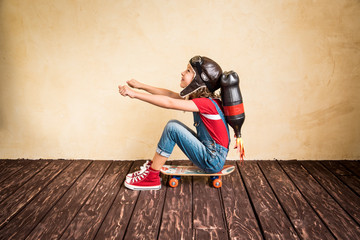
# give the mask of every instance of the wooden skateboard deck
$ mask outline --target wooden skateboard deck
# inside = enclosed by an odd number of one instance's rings
[[[196,166],[188,166],[164,165],[161,170],[162,173],[166,175],[181,176],[220,176],[227,175],[231,173],[235,170],[235,166],[231,165],[225,165],[221,171],[217,173],[209,174],[205,172],[201,169]]]

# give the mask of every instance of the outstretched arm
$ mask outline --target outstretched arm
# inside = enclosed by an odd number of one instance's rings
[[[170,90],[162,88],[159,88],[142,83],[134,79],[130,79],[132,80],[127,81],[127,83],[130,87],[146,91],[154,95],[161,95],[171,97],[171,98],[182,99],[179,94]]]
[[[163,108],[178,110],[193,112],[199,112],[198,108],[194,102],[190,100],[178,99],[172,98],[168,96],[160,95],[149,94],[135,91],[127,86],[121,86],[121,85],[117,88],[119,88],[119,93],[123,96],[128,96],[131,98],[135,98],[152,104]]]

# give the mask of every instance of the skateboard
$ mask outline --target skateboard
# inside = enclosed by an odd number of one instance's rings
[[[221,171],[217,173],[209,174],[205,172],[201,169],[196,166],[188,166],[164,165],[161,170],[162,173],[166,175],[170,175],[169,186],[173,187],[173,188],[177,187],[181,178],[181,176],[209,176],[212,184],[214,188],[219,188],[223,185],[222,184],[221,176],[227,175],[231,173],[235,170],[235,166],[231,165],[225,165]]]

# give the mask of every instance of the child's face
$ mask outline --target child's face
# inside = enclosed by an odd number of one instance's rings
[[[182,79],[181,77],[180,87],[184,88],[188,86],[191,83],[195,76],[195,72],[190,64],[188,64],[186,70],[181,73]]]

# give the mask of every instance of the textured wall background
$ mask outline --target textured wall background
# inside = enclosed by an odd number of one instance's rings
[[[179,91],[180,74],[191,57],[198,54],[211,57],[219,63],[224,70],[235,70],[240,76],[246,114],[246,120],[242,130],[247,159],[360,159],[360,2],[356,0],[332,0],[304,1],[286,0],[258,1],[249,0],[219,1],[175,1],[158,0],[138,1],[32,0],[0,0],[0,158],[143,159],[151,158],[163,128],[168,120],[175,118],[192,125],[192,114],[157,108],[136,100],[122,98],[117,91],[117,85],[131,78],[135,78],[146,83]],[[177,148],[170,159],[185,159],[184,155]],[[237,151],[231,150],[228,159],[237,159]]]

